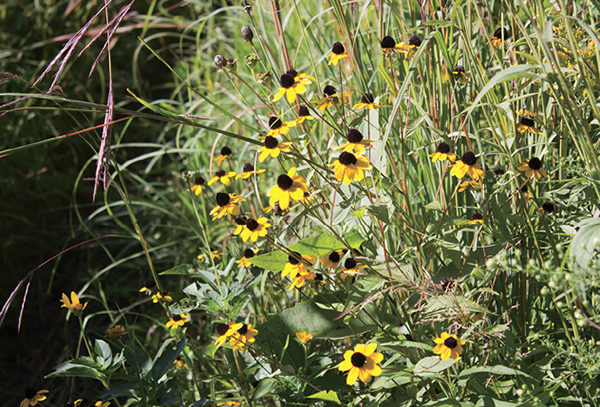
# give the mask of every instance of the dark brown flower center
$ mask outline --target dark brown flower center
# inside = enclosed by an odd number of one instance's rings
[[[544,211],[549,213],[554,211],[555,207],[554,203],[551,201],[546,201],[542,206],[542,207]]]
[[[179,322],[178,321],[182,320],[182,318],[180,314],[176,314],[172,316],[173,321]]]
[[[235,217],[234,222],[238,225],[246,225],[247,219],[249,219],[245,216]]]
[[[458,65],[454,68],[453,72],[456,73],[464,73],[465,71],[464,67],[462,65]]]
[[[476,212],[472,214],[471,220],[482,220],[483,218],[482,214],[480,212]]]
[[[224,156],[228,156],[233,154],[232,150],[229,147],[225,146],[221,149],[220,154]]]
[[[442,142],[438,144],[437,148],[437,152],[444,154],[446,154],[450,152],[450,147],[447,142]]]
[[[347,166],[349,165],[353,165],[357,163],[357,160],[353,153],[346,152],[342,152],[338,160],[339,160],[340,164]]]
[[[465,152],[461,158],[461,160],[462,162],[467,165],[472,166],[477,163],[477,159],[474,153],[470,151]]]
[[[275,149],[278,145],[279,144],[276,138],[275,138],[271,136],[267,136],[264,141],[264,146],[268,149]]]
[[[504,40],[508,39],[509,37],[508,31],[504,28],[500,27],[501,28],[496,29],[493,35],[493,37]]]
[[[528,163],[529,167],[533,170],[539,170],[541,167],[542,163],[540,159],[536,157],[534,157],[530,159]]]
[[[281,120],[277,117],[270,117],[269,120],[269,128],[272,129],[279,129],[283,124]]]
[[[340,254],[336,251],[334,251],[329,254],[328,258],[331,262],[336,263],[340,261]]]
[[[348,133],[346,139],[351,143],[359,143],[363,140],[363,136],[359,131],[355,129],[351,129]]]
[[[277,184],[279,188],[285,191],[292,187],[293,183],[293,182],[292,178],[285,174],[281,174],[278,178],[277,180]]]
[[[204,185],[206,181],[205,180],[203,177],[199,176],[195,178],[194,183],[196,185]]]
[[[224,323],[218,323],[216,326],[216,332],[221,336],[225,335],[229,329],[229,325]]]
[[[381,44],[381,48],[385,49],[394,48],[396,45],[396,41],[390,36],[386,36],[382,39]]]
[[[293,76],[289,74],[282,74],[280,78],[280,86],[286,89],[290,88],[294,85],[295,81],[294,76]]]
[[[225,193],[219,192],[216,197],[217,204],[222,207],[223,207],[229,204],[230,200],[230,198],[229,194]]]
[[[310,113],[308,107],[305,105],[301,105],[298,113],[300,117],[310,116]]]
[[[156,282],[152,279],[147,279],[145,282],[145,288],[147,289],[151,289],[155,287],[156,286]]]
[[[320,273],[316,273],[315,277],[315,281],[323,281],[324,279],[323,275]]]
[[[352,269],[356,267],[357,263],[353,258],[347,258],[344,263],[344,267],[347,269]]]
[[[324,88],[323,93],[325,97],[330,97],[336,94],[337,91],[334,87],[330,85],[326,85]]]
[[[362,368],[365,364],[367,360],[366,356],[364,354],[357,352],[355,352],[351,357],[351,361],[352,365],[358,368]]]
[[[241,328],[239,328],[237,332],[242,335],[244,335],[248,332],[248,328],[247,324],[244,323]]]
[[[218,177],[222,177],[226,175],[226,171],[224,170],[217,170],[215,173],[216,176]]]
[[[453,338],[455,337],[449,336],[451,337],[446,338],[444,342],[444,345],[449,348],[452,349],[454,349],[458,344],[457,339]]]
[[[418,47],[421,45],[421,39],[416,35],[414,35],[410,37],[409,41],[409,45],[413,46]]]
[[[361,98],[361,102],[366,104],[370,104],[374,103],[374,97],[372,93],[365,93]]]
[[[340,42],[337,42],[333,44],[332,51],[335,54],[340,55],[344,53],[345,52],[345,48],[344,47]]]
[[[251,231],[253,231],[257,229],[259,225],[259,223],[254,219],[250,219],[252,218],[248,219],[246,223],[246,227]]]
[[[298,75],[297,71],[292,68],[290,69],[286,72],[286,74],[292,76],[290,77],[294,78]]]
[[[288,262],[293,265],[295,265],[299,264],[302,258],[301,254],[295,251],[291,253],[293,254],[288,255]]]
[[[243,172],[253,172],[254,170],[254,169],[253,165],[249,163],[245,163],[243,167]]]
[[[25,397],[28,399],[30,399],[36,396],[37,392],[35,389],[31,388],[27,388],[25,391]]]
[[[531,119],[523,117],[523,118],[520,119],[520,124],[524,125],[528,127],[533,127],[535,124],[535,122]]]
[[[246,248],[244,251],[244,257],[248,259],[254,257],[255,255],[254,250],[249,248]]]

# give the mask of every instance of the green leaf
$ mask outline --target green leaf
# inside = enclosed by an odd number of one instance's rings
[[[158,274],[161,275],[180,275],[197,276],[197,272],[194,266],[190,264],[184,264],[172,268],[162,272]]]
[[[98,358],[98,362],[105,368],[110,367],[112,360],[112,352],[110,347],[108,343],[100,339],[96,339],[95,342],[94,351]]]
[[[595,255],[596,248],[600,245],[600,218],[590,218],[584,220],[579,223],[580,229],[574,237],[571,244],[570,251],[570,257],[578,263],[582,267],[587,267],[589,263]]]
[[[477,366],[469,368],[460,372],[457,378],[462,378],[471,376],[477,374],[485,373],[486,374],[507,375],[516,376],[514,375],[529,377],[527,378],[532,378],[531,376],[519,370],[500,365],[494,366]]]
[[[334,402],[338,404],[342,404],[335,392],[330,390],[331,391],[322,391],[309,396],[307,396],[307,398],[311,398],[324,400]]]
[[[415,375],[423,377],[427,377],[436,376],[440,372],[448,368],[457,362],[450,358],[445,361],[436,356],[432,356],[420,360],[415,366],[413,371]]]
[[[101,371],[103,366],[93,361],[90,357],[82,357],[61,364],[55,367],[55,371],[52,373],[46,376],[46,378],[59,377],[84,377],[104,380],[105,376]]]
[[[252,398],[253,400],[257,400],[267,395],[272,395],[278,387],[278,380],[271,378],[265,378],[267,379],[260,380],[258,384],[253,393]]]
[[[187,340],[180,340],[175,349],[169,348],[162,352],[155,362],[152,368],[152,378],[157,382],[173,364],[177,357],[183,350],[187,343]]]

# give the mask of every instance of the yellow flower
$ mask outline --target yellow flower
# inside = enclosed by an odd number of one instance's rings
[[[364,177],[364,173],[363,171],[371,169],[371,167],[367,158],[359,155],[355,155],[349,152],[343,151],[338,158],[333,164],[329,164],[329,166],[335,166],[335,175],[336,179],[343,182],[344,184],[349,185],[354,180],[360,182]]]
[[[234,220],[236,227],[233,232],[233,235],[238,235],[243,231],[244,227],[245,226],[248,219],[246,216],[239,216],[241,217],[236,217]]]
[[[216,331],[219,336],[215,343],[219,347],[235,332],[244,325],[241,323],[218,323],[216,326]]]
[[[244,251],[244,257],[241,259],[237,261],[238,265],[238,268],[241,268],[242,266],[249,267],[253,264],[248,260],[251,258],[255,256],[258,251],[258,249],[252,250],[254,249],[246,248]]]
[[[295,287],[301,288],[307,280],[314,280],[316,276],[316,274],[309,271],[307,271],[307,272],[299,274],[294,278],[293,278],[291,282],[288,286],[287,289],[290,291]]]
[[[313,266],[316,261],[316,257],[312,255],[301,255],[300,253],[293,251],[288,257],[288,261],[282,271],[282,278],[289,274],[292,279],[296,277],[299,274],[305,274],[309,272],[309,267]]]
[[[290,122],[288,122],[288,126],[291,127],[295,127],[303,123],[304,121],[309,120],[316,120],[310,114],[309,110],[307,106],[303,104],[299,108],[298,114],[299,118],[294,120]]]
[[[108,407],[111,403],[108,401],[104,402],[102,401],[98,401],[95,403],[95,407]]]
[[[498,28],[497,28],[493,35],[490,39],[493,46],[495,50],[502,42],[506,40],[510,37],[506,29],[502,27]]]
[[[421,40],[417,35],[412,35],[409,39],[408,43],[399,45],[399,47],[398,51],[405,54],[405,58],[410,59],[418,49],[421,45],[422,41]]]
[[[356,153],[361,154],[364,152],[366,147],[370,148],[374,148],[370,143],[377,141],[373,139],[364,139],[362,134],[356,129],[350,129],[346,137],[347,143],[335,148],[336,150],[341,149],[345,152],[350,152],[355,151]]]
[[[337,42],[333,44],[332,51],[326,56],[330,58],[328,65],[332,65],[337,66],[340,60],[348,57],[344,47],[340,42]]]
[[[365,108],[369,110],[376,109],[380,107],[380,105],[376,103],[374,97],[372,93],[365,93],[361,98],[361,102],[357,104],[354,105],[353,108],[359,110],[365,109]]]
[[[211,251],[210,255],[212,259],[218,259],[224,254],[216,250],[211,249]],[[203,261],[204,260],[206,256],[205,253],[201,253],[201,254],[197,256],[197,259],[201,261]]]
[[[127,334],[127,332],[123,327],[122,325],[116,325],[113,327],[108,329],[107,332],[107,336],[111,339],[118,339],[126,334]]]
[[[216,197],[217,206],[211,210],[210,215],[214,216],[213,217],[213,221],[217,219],[225,216],[230,214],[236,216],[241,212],[237,204],[238,203],[243,201],[246,199],[241,196],[233,194],[229,195],[230,194],[219,192]]]
[[[69,302],[69,298],[63,292],[61,302],[64,304],[60,307],[65,307],[69,309],[70,311],[75,312],[80,312],[84,310],[88,303],[86,302],[85,304],[81,304],[78,297],[76,293],[72,291],[71,294],[71,299]],[[32,404],[30,405],[34,405],[36,404]]]
[[[219,406],[223,405],[234,406],[240,406],[241,404],[241,402],[234,400],[227,400],[229,401],[225,401],[219,402],[215,405]]]
[[[433,351],[435,354],[439,354],[441,359],[445,361],[451,358],[456,361],[460,358],[460,354],[462,353],[462,346],[467,342],[464,340],[458,339],[456,335],[451,335],[444,331],[439,338],[434,339],[434,342],[438,345],[434,347]]]
[[[536,134],[541,135],[542,133],[540,130],[534,127],[535,123],[532,119],[528,118],[522,117],[517,127],[517,131],[520,133],[524,133],[526,131]]]
[[[442,142],[438,144],[437,148],[436,153],[435,153],[428,155],[432,158],[432,162],[435,162],[437,160],[441,161],[445,161],[447,159],[453,162],[456,160],[456,154],[450,152],[450,147],[447,142]]]
[[[233,156],[233,153],[229,147],[225,146],[221,149],[219,156],[213,159],[216,163],[220,166],[223,161],[224,160],[229,157]]]
[[[472,225],[477,224],[483,224],[483,217],[481,213],[479,212],[474,212],[471,217],[471,221],[468,224]]]
[[[295,70],[291,69],[280,77],[280,84],[281,86],[273,98],[273,102],[277,101],[285,95],[289,103],[293,103],[296,99],[296,95],[305,93],[307,90],[305,85],[310,84],[312,78],[304,73],[298,74]]]
[[[459,184],[458,192],[462,192],[468,189],[480,189],[482,186],[482,181],[480,180],[476,181],[472,180],[467,180]]]
[[[189,316],[186,314],[174,314],[171,318],[167,323],[166,326],[167,328],[176,329],[179,327],[183,327],[185,323],[189,321]]]
[[[346,93],[342,93],[341,98],[337,95],[337,91],[334,87],[330,85],[325,85],[323,92],[324,98],[317,102],[316,108],[322,112],[324,112],[327,107],[333,106],[334,103],[347,103],[352,92]]]
[[[304,178],[300,176],[296,176],[296,168],[292,167],[287,174],[281,174],[277,179],[277,183],[266,193],[270,198],[269,204],[272,206],[278,201],[280,209],[285,210],[290,207],[290,200],[296,202],[302,200],[304,197],[304,193],[308,191],[308,187]]]
[[[269,119],[269,130],[266,135],[267,136],[275,137],[279,135],[287,134],[290,130],[289,123],[283,122],[277,117],[271,116]]]
[[[191,188],[191,192],[192,192],[196,195],[200,195],[202,191],[202,185],[204,185],[206,181],[205,181],[203,177],[199,176],[197,177],[196,177],[194,181],[194,185]]]
[[[306,343],[313,339],[313,336],[310,334],[304,331],[302,332],[297,332],[296,335],[301,342]]]
[[[138,291],[141,292],[148,292],[153,290],[156,286],[156,282],[152,279],[148,279],[145,281],[145,285]]]
[[[248,350],[248,345],[255,342],[255,337],[258,333],[257,329],[252,328],[252,324],[247,324],[243,323],[241,327],[234,332],[233,333],[229,341],[234,351],[238,349],[242,350],[245,354]]]
[[[396,41],[390,36],[386,36],[382,39],[381,43],[382,53],[384,53],[385,57],[388,58],[391,52],[400,52],[400,46],[396,44]]]
[[[173,300],[171,296],[167,295],[167,291],[163,289],[162,293],[157,292],[157,293],[152,296],[152,299],[153,303],[157,303],[162,299],[167,302],[172,302]]]
[[[265,172],[265,169],[255,170],[253,165],[249,163],[245,163],[243,168],[243,172],[235,176],[236,179],[243,178],[241,179],[246,179],[250,178],[253,174],[261,174]]]
[[[466,72],[465,71],[464,67],[461,65],[457,65],[451,72],[453,79],[457,80],[462,83],[468,83],[471,76],[471,74]],[[450,75],[446,74],[444,79],[448,80],[450,79]]]
[[[260,153],[259,157],[259,161],[262,163],[269,156],[275,158],[279,156],[281,152],[290,152],[289,145],[293,144],[290,142],[280,142],[275,138],[270,136],[266,136],[264,140],[264,146],[257,151]]]
[[[188,368],[187,364],[181,359],[181,355],[180,357],[179,355],[173,363],[174,364],[178,367],[181,367]]]
[[[258,237],[263,237],[267,235],[267,228],[272,227],[268,222],[268,218],[262,217],[257,220],[250,218],[247,221],[240,235],[243,241],[245,242],[249,240],[253,242],[257,241]]]
[[[234,172],[228,172],[224,170],[217,170],[214,177],[208,182],[208,185],[211,185],[216,182],[219,181],[225,185],[228,186],[231,184],[230,177],[233,177],[237,174]]]
[[[24,407],[35,406],[40,402],[46,400],[47,396],[45,394],[49,392],[48,390],[41,390],[37,391],[31,388],[27,388],[25,391],[25,398],[20,402],[20,407]]]
[[[519,171],[525,172],[526,178],[532,178],[534,177],[538,179],[548,176],[544,169],[541,168],[542,162],[539,158],[533,157],[527,162],[521,164],[518,168]]]
[[[468,174],[473,180],[477,181],[485,177],[483,170],[481,165],[477,164],[477,159],[474,153],[468,150],[461,158],[458,162],[452,165],[450,174],[457,177],[457,178],[461,179]]]
[[[82,403],[83,399],[78,399],[72,402],[70,402],[70,401],[66,403],[66,407],[77,407]]]
[[[325,268],[336,268],[338,265],[342,257],[345,253],[344,250],[335,250],[321,257],[320,260],[323,264],[322,266]]]
[[[358,262],[354,258],[350,257],[345,260],[343,266],[336,272],[340,273],[343,281],[349,275],[353,275],[362,274],[362,270],[367,266]]]
[[[355,347],[354,350],[349,350],[344,353],[344,361],[339,365],[338,369],[341,371],[349,371],[346,381],[348,385],[353,385],[359,377],[364,384],[370,381],[371,377],[381,375],[382,369],[377,365],[383,361],[383,354],[375,352],[377,345],[374,343],[370,343],[366,344],[360,344]]]

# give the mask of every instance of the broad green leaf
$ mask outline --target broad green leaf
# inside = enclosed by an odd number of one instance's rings
[[[177,357],[183,350],[187,343],[187,340],[181,340],[174,349],[170,347],[160,353],[154,364],[152,368],[152,378],[157,382],[173,364]]]
[[[260,380],[253,393],[252,398],[253,400],[257,400],[265,396],[274,394],[279,384],[278,380],[271,378],[267,378]]]
[[[589,262],[591,261],[595,254],[596,248],[600,247],[600,218],[591,218],[583,220],[579,223],[580,229],[574,237],[571,244],[570,251],[570,257],[578,263],[582,267],[588,267]]]
[[[112,352],[110,347],[108,343],[100,339],[95,339],[94,351],[98,358],[98,363],[102,364],[103,368],[106,368],[110,366],[112,361]]]
[[[311,398],[324,400],[334,402],[338,404],[342,404],[335,392],[330,390],[331,391],[322,391],[309,396],[307,396],[307,398]]]
[[[57,377],[84,377],[98,379],[104,379],[105,375],[101,372],[102,366],[94,361],[89,357],[82,357],[61,364],[55,367],[55,371],[52,373],[46,376],[46,378]]]
[[[519,370],[500,365],[494,366],[477,366],[469,368],[460,372],[457,378],[462,378],[474,375],[483,373],[488,374],[520,376],[531,377],[530,375]]]
[[[445,361],[436,356],[432,356],[420,360],[415,366],[413,371],[415,375],[423,377],[429,377],[434,376],[438,373],[448,368],[457,362],[450,358]]]

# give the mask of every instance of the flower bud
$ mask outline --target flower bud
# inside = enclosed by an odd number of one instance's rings
[[[252,42],[253,37],[254,35],[252,29],[248,26],[243,26],[241,29],[241,35],[243,39],[247,42]]]
[[[225,58],[221,55],[218,55],[214,57],[214,63],[217,68],[221,69],[226,66],[227,62]]]

